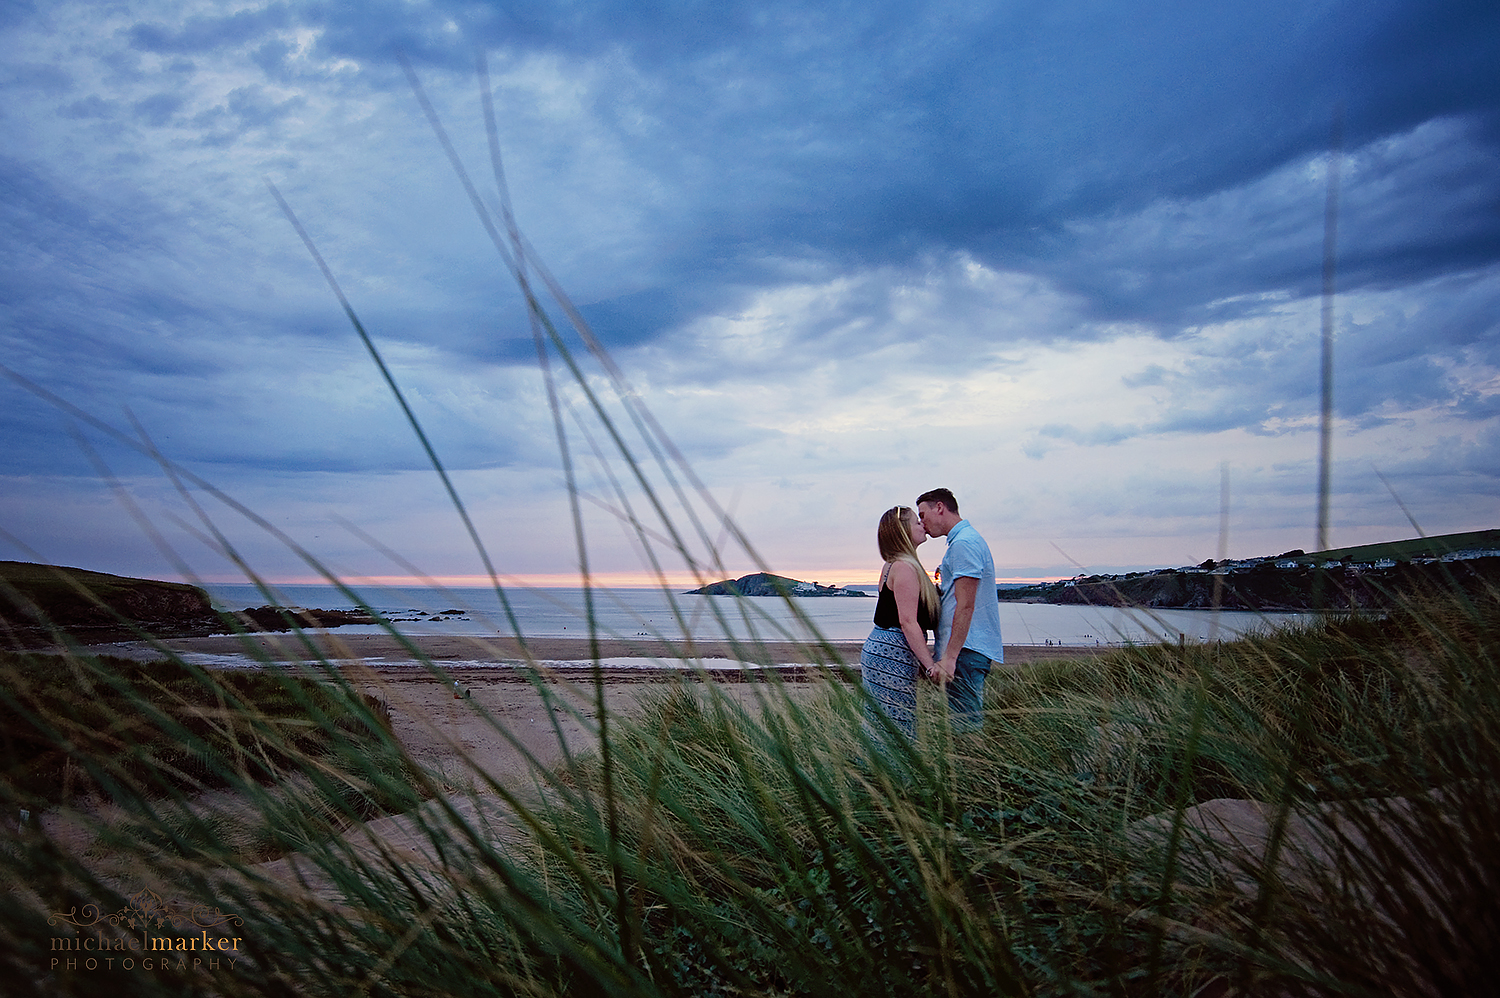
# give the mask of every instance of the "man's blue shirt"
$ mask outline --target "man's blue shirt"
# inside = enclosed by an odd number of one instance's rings
[[[980,653],[997,662],[1004,661],[994,563],[988,545],[967,520],[960,520],[946,535],[947,547],[940,566],[941,616],[936,634],[936,656],[942,657],[951,630],[957,604],[955,580],[961,577],[978,579],[973,617],[963,647]]]

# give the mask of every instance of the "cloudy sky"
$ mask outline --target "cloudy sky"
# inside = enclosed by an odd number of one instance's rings
[[[1331,544],[1399,538],[1432,533],[1500,526],[1500,5],[1478,0],[906,3],[505,3],[428,0],[72,3],[37,0],[0,8],[0,255],[0,433],[0,556],[157,577],[238,578],[224,545],[275,580],[310,576],[299,556],[193,482],[209,482],[343,574],[475,577],[485,570],[390,390],[265,182],[276,184],[315,242],[409,401],[505,578],[567,582],[579,570],[566,479],[526,308],[406,81],[404,58],[423,84],[490,210],[495,204],[475,59],[484,53],[517,223],[612,356],[618,379],[569,332],[581,381],[551,352],[592,569],[618,582],[644,570],[626,504],[654,538],[667,532],[588,399],[597,398],[698,559],[717,546],[731,573],[754,567],[712,514],[727,509],[768,566],[802,578],[854,583],[875,577],[874,524],[883,509],[945,484],[994,548],[1002,576],[1022,579],[1192,563],[1218,555],[1222,473],[1228,467],[1230,556],[1315,547],[1323,238],[1333,122],[1341,117]],[[698,497],[680,466],[656,464],[620,394],[633,391],[713,499]],[[185,485],[97,425],[153,446],[192,476]]]

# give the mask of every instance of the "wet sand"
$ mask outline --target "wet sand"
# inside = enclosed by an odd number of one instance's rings
[[[337,662],[358,661],[379,669],[383,663],[409,663],[423,657],[437,664],[471,665],[540,663],[556,668],[588,666],[593,660],[636,659],[674,665],[685,660],[711,666],[739,662],[767,665],[857,665],[863,640],[829,642],[815,647],[792,642],[734,643],[722,640],[688,642],[652,637],[624,638],[606,637],[593,644],[588,638],[552,637],[527,638],[524,645],[515,638],[454,635],[415,635],[402,640],[387,634],[341,634],[330,631],[306,635],[270,634],[165,639],[162,644],[177,652],[227,656],[247,655],[279,662],[307,661],[321,658]],[[1014,665],[1047,659],[1071,659],[1098,655],[1100,648],[1084,646],[1044,646],[1016,645],[1006,647],[1006,663]],[[96,647],[101,653],[122,653],[138,658],[150,648],[142,642]]]

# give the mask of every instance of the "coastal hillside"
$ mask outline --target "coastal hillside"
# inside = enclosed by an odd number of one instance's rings
[[[1069,580],[998,590],[1001,601],[1073,605],[1138,606],[1193,609],[1214,608],[1267,611],[1324,608],[1374,609],[1384,607],[1403,595],[1443,588],[1473,592],[1500,585],[1500,530],[1486,530],[1336,549],[1308,554],[1298,549],[1273,556],[1217,562],[1210,560],[1196,566],[1114,575],[1082,575]]]
[[[348,624],[372,624],[377,620],[364,610],[330,610],[275,606],[251,607],[223,615],[214,609],[206,592],[195,585],[119,576],[69,567],[9,561],[0,563],[0,627],[12,645],[29,646],[50,643],[58,630],[86,644],[136,638],[142,632],[158,637],[181,637],[228,633],[236,626],[255,632],[284,632],[296,627],[332,628]]]
[[[75,568],[20,562],[0,561],[0,623],[10,641],[29,645],[49,638],[56,627],[82,640],[106,641],[133,636],[133,629],[162,636],[219,633],[228,630],[203,589],[187,584],[123,577]]]
[[[805,582],[768,573],[756,573],[734,580],[727,580],[716,582],[695,590],[690,590],[685,594],[716,595],[824,597],[866,597],[871,595],[863,591],[842,587],[820,585],[815,582]]]

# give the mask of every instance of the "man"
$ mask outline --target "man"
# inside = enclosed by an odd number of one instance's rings
[[[939,569],[941,615],[936,634],[938,676],[947,680],[950,711],[956,730],[977,731],[982,724],[984,683],[993,663],[1004,662],[994,564],[988,545],[968,521],[960,517],[957,501],[949,489],[934,489],[919,496],[916,503],[919,518],[928,536],[945,536],[947,547]]]

